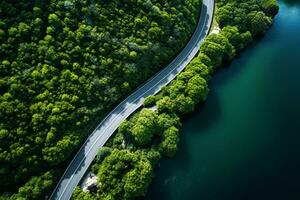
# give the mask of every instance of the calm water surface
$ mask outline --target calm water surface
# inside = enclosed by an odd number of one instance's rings
[[[215,200],[300,200],[300,194],[300,1],[290,0],[280,0],[281,11],[275,20],[274,25],[264,38],[252,46],[227,68],[219,71],[210,83],[211,91],[206,103],[197,110],[184,124],[182,131],[180,150],[174,158],[162,161],[156,171],[156,176],[145,200],[171,200],[192,199]]]

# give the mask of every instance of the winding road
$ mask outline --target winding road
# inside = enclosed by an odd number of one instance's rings
[[[213,19],[214,7],[214,0],[203,0],[201,14],[195,32],[186,46],[172,62],[129,96],[122,102],[111,112],[107,116],[96,128],[87,139],[75,156],[64,173],[52,194],[49,200],[68,200],[70,199],[75,188],[78,184],[92,162],[99,150],[117,129],[122,122],[142,105],[145,98],[150,95],[153,95],[159,92],[161,88],[171,82],[187,65],[197,53],[201,45],[208,33]]]

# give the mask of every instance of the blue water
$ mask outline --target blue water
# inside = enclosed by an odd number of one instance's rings
[[[220,70],[214,77],[210,84],[211,91],[205,105],[199,106],[197,111],[185,121],[182,130],[180,149],[175,158],[163,160],[156,170],[156,176],[145,199],[177,200],[183,199],[224,200],[296,200],[300,199],[300,51],[300,1],[290,0],[281,0],[280,5],[280,11],[275,20],[274,24],[265,37],[251,46],[227,68]]]

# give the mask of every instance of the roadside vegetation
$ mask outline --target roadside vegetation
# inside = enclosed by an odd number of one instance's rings
[[[171,61],[185,45],[194,31],[199,13],[200,0],[183,0],[179,1],[169,0],[92,0],[0,0],[0,7],[0,181],[0,199],[44,199],[52,190],[69,161],[96,124],[122,99],[148,78]],[[113,163],[120,164],[120,174],[124,166],[120,163],[130,163],[130,167],[123,172],[137,169],[126,176],[126,188],[129,199],[143,194],[147,188],[134,188],[128,183],[133,180],[137,186],[145,182],[150,183],[153,165],[148,154],[135,152],[119,151],[115,149],[103,166],[109,167]],[[130,132],[135,144],[146,145],[152,140],[142,128],[152,126],[145,124]],[[101,168],[100,172],[107,175],[108,180],[116,176]],[[147,179],[134,180],[134,176],[143,172]],[[113,185],[103,187],[103,191],[108,192]],[[144,116],[152,115],[154,121],[155,115],[145,111]],[[122,160],[117,160],[120,155],[127,157]],[[129,132],[129,128],[124,127],[124,134]],[[149,133],[156,137],[152,129]],[[166,135],[173,134],[171,129]]]
[[[208,86],[208,82],[216,70],[231,61],[255,39],[262,36],[272,24],[273,18],[277,13],[279,8],[276,0],[217,0],[216,20],[221,28],[220,34],[210,34],[202,45],[198,54],[182,73],[156,96],[151,96],[146,99],[143,108],[127,120],[119,127],[118,131],[108,142],[105,147],[101,148],[91,168],[92,171],[98,174],[98,191],[95,193],[84,193],[78,187],[74,193],[73,199],[121,199],[128,200],[145,195],[148,187],[154,176],[154,167],[161,157],[173,157],[178,149],[178,145],[180,138],[180,119],[187,114],[192,112],[199,103],[205,101],[209,91]]]

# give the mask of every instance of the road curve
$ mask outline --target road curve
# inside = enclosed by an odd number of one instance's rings
[[[198,51],[200,46],[207,35],[212,22],[214,7],[214,0],[203,0],[201,14],[195,32],[186,46],[180,53],[171,63],[129,96],[122,102],[111,112],[107,116],[96,128],[87,139],[75,156],[64,173],[52,194],[49,200],[68,200],[70,199],[75,188],[78,184],[95,157],[98,151],[106,142],[117,129],[119,126],[125,119],[142,105],[145,98],[150,95],[153,95],[159,92],[161,88],[171,82],[187,65],[191,61]]]

